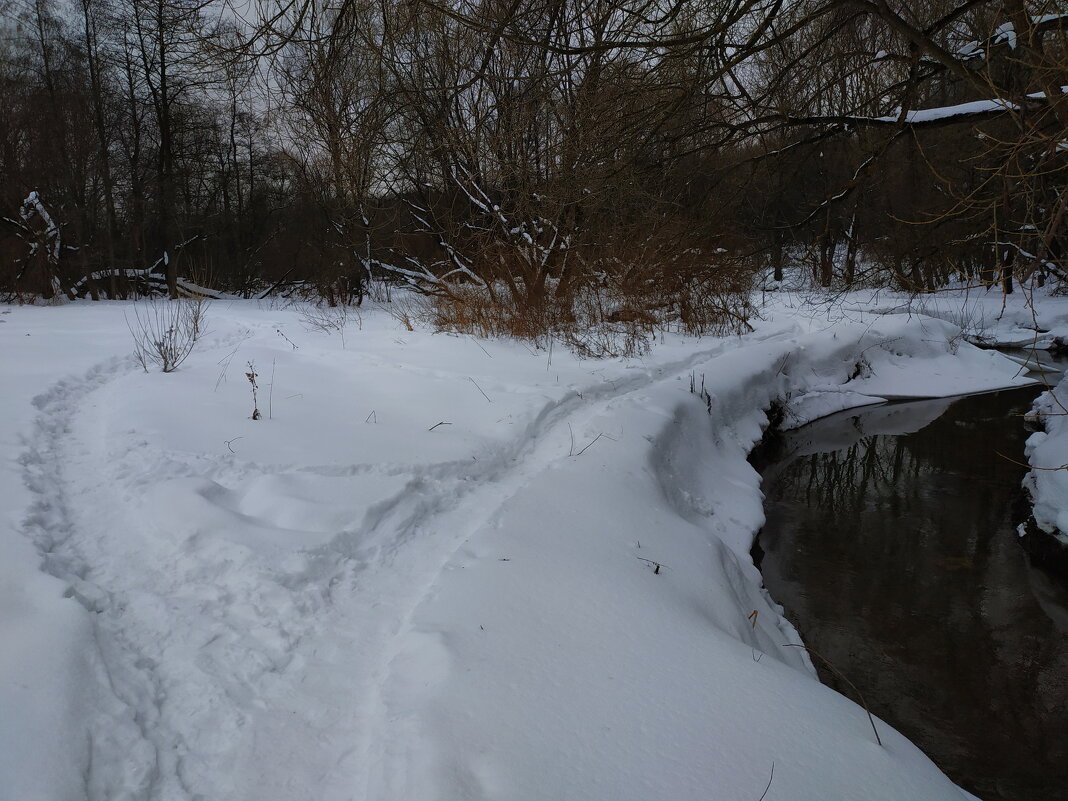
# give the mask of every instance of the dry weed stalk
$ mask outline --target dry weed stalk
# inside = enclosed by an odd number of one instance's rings
[[[248,369],[245,375],[250,384],[251,388],[253,403],[253,411],[251,415],[251,420],[260,420],[262,416],[258,408],[257,396],[258,384],[257,382],[258,374],[255,370],[253,362],[249,361],[247,364]]]

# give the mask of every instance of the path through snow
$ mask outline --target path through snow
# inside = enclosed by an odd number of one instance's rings
[[[776,397],[791,397],[798,420],[886,394],[941,394],[1020,382],[1014,365],[957,343],[952,324],[890,316],[811,332],[788,317],[741,340],[669,340],[643,362],[596,363],[531,351],[522,345],[400,331],[386,315],[371,316],[344,340],[300,329],[299,314],[238,304],[212,313],[215,329],[178,373],[144,375],[128,357],[110,357],[42,392],[20,465],[33,498],[22,528],[89,615],[95,644],[86,669],[95,677],[77,772],[88,799],[368,799],[663,798],[756,797],[775,763],[778,797],[959,798],[957,790],[905,740],[888,732],[886,749],[877,748],[861,711],[814,681],[794,635],[764,591],[746,554],[762,518],[758,480],[743,458],[764,424],[763,409]],[[260,407],[270,378],[270,420],[251,421],[245,363],[260,372]],[[711,412],[687,390],[690,372],[706,377]]]
[[[40,415],[24,462],[28,482],[39,498],[25,524],[48,557],[45,568],[71,585],[71,593],[93,614],[108,685],[127,708],[96,720],[89,786],[91,798],[263,798],[280,791],[287,798],[348,798],[367,781],[369,755],[383,736],[377,696],[397,649],[391,642],[454,552],[507,498],[560,454],[562,432],[577,428],[600,408],[667,375],[674,377],[724,347],[720,342],[670,365],[628,371],[619,378],[560,393],[514,436],[467,460],[405,465],[368,463],[267,465],[245,461],[230,453],[215,455],[157,448],[140,426],[123,426],[126,411],[151,414],[145,406],[159,400],[130,397],[147,379],[130,359],[108,359],[78,379],[63,379],[34,401]],[[240,337],[229,337],[215,344],[221,353]]]

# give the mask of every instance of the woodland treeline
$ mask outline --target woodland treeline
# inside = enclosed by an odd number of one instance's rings
[[[188,283],[251,295],[301,286],[332,302],[357,301],[369,277],[403,281],[457,305],[452,314],[478,317],[486,308],[566,320],[593,288],[617,300],[590,313],[642,320],[666,310],[692,331],[740,313],[727,297],[800,264],[819,285],[839,287],[867,281],[928,290],[959,274],[1012,289],[1012,278],[1064,276],[1068,193],[1068,10],[1063,2],[900,0],[252,0],[9,0],[0,9],[0,294],[126,296],[156,283],[177,295]]]

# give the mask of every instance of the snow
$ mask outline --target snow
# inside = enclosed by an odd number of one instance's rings
[[[1020,110],[1020,105],[1012,100],[1001,98],[991,98],[931,108],[905,111],[903,122],[907,124],[920,124],[936,122],[942,120],[995,113],[1016,111]],[[868,117],[856,116],[843,118],[848,121],[888,124],[902,122],[899,108],[894,114],[880,117]],[[1025,95],[1028,100],[1046,100],[1048,95],[1044,92],[1036,92]],[[1060,86],[1060,94],[1068,94],[1068,87]],[[1015,34],[1011,34],[1013,44]],[[971,55],[965,52],[964,57]],[[1010,36],[1006,32],[1003,36]]]
[[[23,483],[23,472],[33,470],[34,462],[45,457],[28,448],[27,434],[33,427],[34,395],[68,374],[85,372],[89,367],[127,349],[128,333],[123,337],[114,308],[84,307],[72,316],[67,308],[13,309],[0,307],[3,413],[0,417],[0,448],[7,456],[0,464],[0,626],[0,708],[0,799],[84,799],[82,772],[85,768],[87,721],[100,718],[120,705],[97,692],[88,697],[84,690],[99,682],[99,665],[88,611],[67,597],[69,584],[40,572],[41,555],[21,532],[31,525],[49,528],[57,538],[63,534],[62,507],[51,505]],[[56,420],[57,437],[64,421]]]
[[[1068,378],[1064,378],[1057,386],[1042,394],[1035,402],[1032,412],[1043,430],[1032,434],[1026,444],[1026,457],[1032,469],[1023,481],[1031,497],[1035,521],[1039,528],[1055,537],[1068,547],[1068,454]]]
[[[1055,21],[1068,19],[1068,14],[1062,13],[1050,13],[1052,14],[1036,15],[1032,16],[1032,21],[1036,26]]]
[[[1014,25],[1010,22],[1006,22],[996,28],[992,36],[993,44],[1006,43],[1010,49],[1016,49],[1017,45],[1017,34]]]
[[[1068,342],[1068,298],[1053,296],[1046,290],[1025,288],[1006,296],[995,287],[991,289],[975,288],[904,297],[883,292],[854,292],[843,296],[840,309],[845,313],[911,314],[941,319],[959,327],[961,338],[982,347],[1022,348],[1031,351],[1045,351]]]
[[[994,98],[926,109],[910,110],[905,113],[904,122],[908,124],[919,124],[957,117],[971,116],[1002,111],[1014,111],[1019,109],[1018,105],[1009,100]],[[870,118],[860,117],[849,118],[859,121],[868,120],[881,123],[896,123],[901,120],[900,109],[893,115]]]
[[[31,222],[36,214],[44,225],[44,237],[52,243],[49,258],[53,261],[59,261],[62,249],[60,229],[55,223],[36,191],[32,191],[23,202],[20,215],[23,221],[27,223]]]
[[[593,361],[512,341],[409,331],[384,309],[349,317],[344,335],[303,325],[301,310],[245,301],[211,303],[206,333],[177,373],[144,373],[133,358],[123,302],[78,302],[55,308],[12,307],[0,309],[0,440],[9,456],[0,467],[0,709],[0,799],[552,799],[758,798],[771,778],[767,798],[961,799],[964,795],[912,744],[878,720],[879,747],[864,710],[818,683],[795,631],[763,588],[748,549],[763,520],[758,476],[744,458],[766,425],[768,405],[781,401],[787,426],[889,397],[935,397],[1033,383],[1014,361],[969,345],[957,323],[855,296],[832,311],[777,292],[747,337],[694,339],[665,335],[644,359]],[[260,420],[253,421],[249,363],[258,375]],[[1048,318],[1062,320],[1059,300],[1045,299]],[[711,402],[690,393],[691,378]]]

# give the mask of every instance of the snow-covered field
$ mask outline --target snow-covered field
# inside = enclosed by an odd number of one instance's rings
[[[952,312],[963,307],[1003,341],[1028,328],[1021,295],[999,321],[1000,297],[931,300],[925,314],[902,313],[901,298],[857,294],[830,305],[781,292],[767,296],[753,334],[720,340],[665,337],[641,360],[583,361],[565,350],[407,329],[385,310],[365,309],[340,332],[313,328],[299,310],[240,301],[211,304],[206,333],[177,373],[144,372],[132,357],[128,304],[87,302],[54,308],[0,307],[0,643],[0,800],[9,801],[179,799],[459,801],[760,799],[818,799],[962,799],[963,795],[913,745],[878,721],[879,746],[864,710],[819,684],[797,636],[766,593],[747,552],[763,518],[758,476],[745,460],[773,401],[784,401],[787,425],[883,398],[942,396],[1029,383],[1014,361],[968,345]],[[1042,299],[1040,328],[1064,331],[1068,301]],[[258,374],[260,420],[253,420],[249,362]]]

